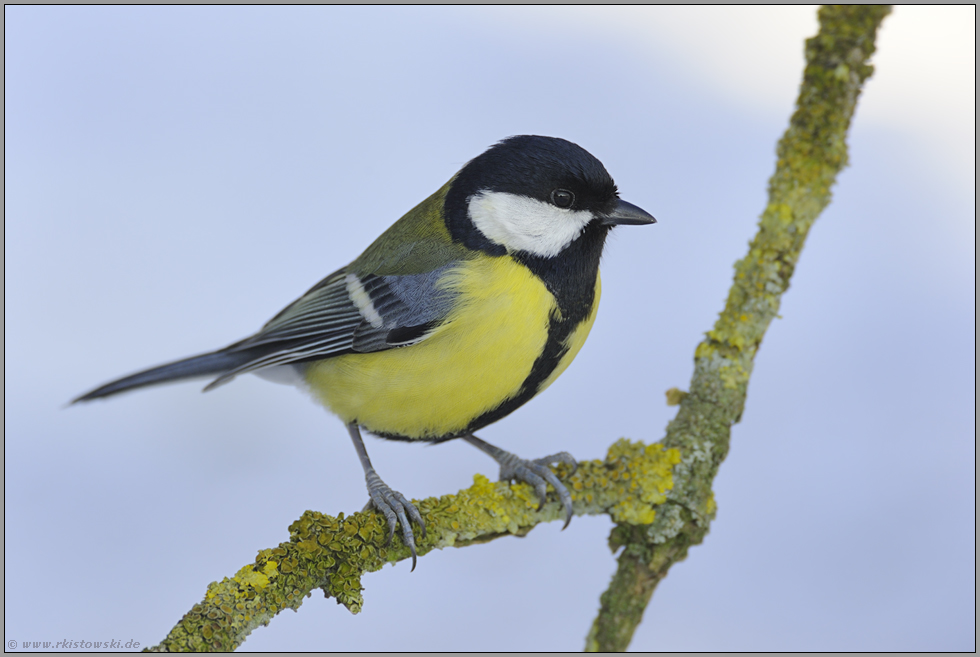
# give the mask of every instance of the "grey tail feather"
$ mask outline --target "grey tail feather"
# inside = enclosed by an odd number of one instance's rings
[[[152,385],[206,376],[223,374],[244,364],[255,357],[246,351],[233,352],[222,350],[184,359],[139,372],[108,383],[72,400],[71,404],[110,396],[126,391]]]

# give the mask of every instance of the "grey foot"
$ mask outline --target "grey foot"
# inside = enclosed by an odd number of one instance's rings
[[[500,481],[521,481],[527,483],[533,487],[539,499],[539,511],[546,501],[547,485],[551,484],[558,495],[566,516],[566,520],[563,529],[568,526],[573,514],[572,498],[570,493],[548,466],[552,464],[563,463],[573,466],[573,471],[577,468],[577,461],[567,452],[561,452],[541,458],[532,460],[523,459],[512,453],[489,444],[473,435],[463,436],[463,438],[495,459],[500,465]]]
[[[423,539],[426,534],[424,522],[416,507],[403,495],[387,486],[374,469],[367,454],[356,421],[346,425],[363,468],[370,500],[364,510],[372,507],[382,512],[390,526],[386,545],[390,544],[399,521],[402,526],[404,543],[410,548],[413,562],[411,571],[414,571],[417,560],[417,553],[410,518],[420,525]]]
[[[417,554],[413,532],[409,518],[420,526],[423,540],[426,535],[425,524],[420,514],[414,505],[401,493],[392,489],[384,483],[373,470],[366,475],[368,492],[371,499],[364,509],[374,508],[382,512],[388,522],[389,530],[386,545],[390,544],[398,523],[402,525],[402,534],[404,543],[409,547],[412,557],[412,571],[414,571],[417,561]]]

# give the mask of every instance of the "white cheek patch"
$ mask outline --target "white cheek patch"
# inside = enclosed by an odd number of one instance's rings
[[[501,192],[482,191],[469,198],[468,206],[469,217],[478,230],[488,239],[496,244],[504,246],[509,252],[524,251],[543,257],[552,257],[557,255],[579,236],[584,228],[593,218],[592,212],[563,209],[545,202],[523,196]]]

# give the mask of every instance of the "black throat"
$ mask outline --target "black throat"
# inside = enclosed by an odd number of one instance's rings
[[[543,350],[536,360],[517,394],[503,402],[500,406],[474,419],[463,434],[472,433],[506,416],[531,399],[539,392],[541,384],[552,374],[568,350],[566,342],[574,330],[589,317],[596,303],[595,288],[601,254],[610,227],[594,221],[587,225],[582,235],[557,256],[546,258],[522,252],[508,256],[528,267],[534,274],[541,278],[557,302],[559,312],[550,317],[547,340]]]
[[[524,252],[512,254],[512,258],[524,265],[543,281],[556,300],[562,316],[561,322],[576,326],[591,313],[594,302],[596,280],[601,256],[605,241],[611,227],[594,220],[587,225],[580,236],[555,257],[547,258]]]

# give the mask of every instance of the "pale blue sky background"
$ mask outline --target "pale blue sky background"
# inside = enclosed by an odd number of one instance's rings
[[[362,473],[342,424],[294,390],[248,376],[205,396],[197,382],[155,389],[66,410],[67,400],[113,377],[243,338],[327,273],[351,259],[381,231],[493,142],[510,134],[535,133],[570,138],[603,160],[627,199],[658,216],[656,227],[617,229],[603,260],[604,296],[595,330],[574,365],[548,392],[480,435],[530,458],[565,448],[581,459],[599,458],[620,435],[655,442],[674,413],[662,392],[690,381],[693,349],[722,306],[734,263],[751,237],[799,82],[804,38],[817,30],[814,9],[388,8],[5,7],[5,641],[136,640],[151,646],[202,596],[206,588],[288,537],[287,526],[306,509],[351,512],[365,503]],[[744,415],[717,481],[718,517],[708,537],[662,583],[631,646],[635,650],[971,650],[975,649],[975,9],[902,7],[887,19],[851,134],[851,166],[840,176],[832,204],[816,224],[783,305],[759,352]],[[405,563],[365,577],[365,610],[356,617],[319,595],[252,634],[245,650],[579,650],[615,564],[605,545],[611,522],[602,516],[540,527],[525,538],[429,554],[412,574]],[[368,450],[385,480],[413,498],[450,493],[470,484],[476,471],[496,477],[495,463],[465,443],[426,447],[369,439]]]

